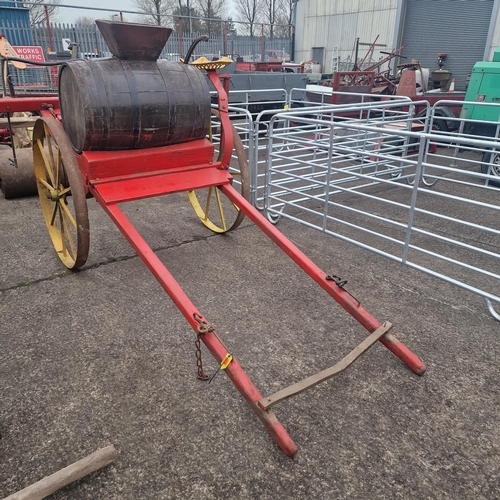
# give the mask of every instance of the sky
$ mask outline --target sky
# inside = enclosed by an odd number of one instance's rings
[[[54,22],[69,23],[73,23],[78,17],[85,16],[96,18],[102,18],[109,19],[114,10],[119,12],[121,10],[124,16],[124,20],[132,22],[136,21],[136,15],[132,14],[128,14],[124,11],[138,11],[131,0],[61,0],[60,8],[58,10],[57,18]],[[111,9],[110,11],[91,10],[87,9],[93,7]]]

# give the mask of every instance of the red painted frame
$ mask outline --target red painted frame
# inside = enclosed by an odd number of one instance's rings
[[[75,154],[85,186],[108,214],[147,266],[215,358],[220,363],[228,352],[218,335],[211,329],[200,334],[200,321],[206,321],[180,286],[117,205],[122,202],[187,190],[216,186],[237,206],[275,243],[371,334],[382,324],[372,316],[346,291],[327,279],[327,274],[316,265],[231,186],[232,178],[227,170],[231,156],[233,139],[228,113],[228,99],[219,77],[213,70],[207,73],[218,92],[220,117],[222,125],[221,152],[217,161],[213,161],[213,146],[204,140],[200,141],[196,148],[190,143],[149,150],[118,152],[85,152],[79,155]],[[264,410],[257,405],[262,396],[234,357],[224,371],[286,455],[293,457],[297,451],[296,446],[271,409]],[[391,334],[387,333],[379,340],[418,375],[424,374],[425,367],[421,360]],[[46,98],[26,99],[17,99],[15,105],[4,102],[4,110],[43,110],[50,106],[56,109],[59,102]]]
[[[195,166],[164,169],[171,155],[153,157],[146,151],[126,152],[138,164],[141,156],[149,155],[150,174],[141,173],[132,178],[129,173],[111,178],[90,180],[89,190],[108,214],[162,286],[197,334],[200,322],[206,320],[117,205],[117,203],[134,199],[198,188],[201,181],[205,187],[216,186],[237,206],[272,240],[370,333],[380,327],[381,323],[368,313],[350,294],[327,279],[327,275],[310,260],[231,186],[232,178],[225,169],[232,149],[228,146],[226,137],[222,161],[206,165],[195,165],[199,159],[190,158]],[[257,405],[262,396],[234,357],[225,371],[236,387],[285,454],[292,457],[297,453],[297,447],[271,409],[265,410]],[[421,360],[414,354],[391,333],[387,333],[379,340],[418,375],[424,374],[425,367]],[[200,334],[200,338],[215,358],[220,363],[228,353],[226,348],[214,330]],[[217,77],[221,120],[223,124],[223,139],[226,131],[231,130],[227,109],[227,96]],[[106,161],[105,153],[82,153],[79,162]],[[170,146],[171,152],[182,146]],[[202,173],[208,174],[204,180],[200,181]],[[162,182],[158,183],[159,174]]]
[[[59,100],[57,95],[48,95],[43,97],[8,97],[0,98],[0,113],[8,113],[28,111],[39,111],[51,109],[59,109]]]
[[[367,330],[371,333],[381,326],[381,323],[372,316],[347,292],[336,285],[333,281],[327,280],[327,274],[316,265],[231,186],[231,176],[224,171],[226,178],[217,185],[226,196],[237,206],[273,241],[295,262]],[[103,186],[99,184],[91,184],[91,192],[111,218],[176,305],[197,334],[200,320],[206,321],[202,315],[145,241],[113,200],[108,199],[103,191]],[[225,371],[235,386],[265,426],[269,433],[286,455],[293,457],[297,451],[297,447],[271,409],[265,410],[261,409],[258,404],[262,397],[233,354],[233,359]],[[425,367],[421,360],[393,335],[387,332],[379,341],[412,369],[416,374],[422,375],[425,371]],[[228,351],[215,331],[208,331],[201,334],[200,338],[218,362],[221,363]],[[185,190],[184,186],[180,185],[172,188],[171,192]]]

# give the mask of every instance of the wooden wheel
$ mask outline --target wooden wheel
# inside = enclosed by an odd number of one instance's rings
[[[241,223],[245,217],[244,213],[223,194],[218,187],[212,187],[205,189],[188,191],[188,197],[196,213],[204,225],[215,233],[224,233],[236,229]],[[228,171],[234,177],[233,186],[237,188],[245,199],[249,200],[250,190],[250,184],[248,164],[245,151],[241,140],[235,128],[231,124],[233,133],[233,146],[238,161],[232,160]],[[216,120],[212,123],[210,137],[214,144],[218,142],[220,135],[213,133],[215,130],[221,133],[221,129],[218,111],[211,110]]]
[[[40,118],[35,124],[33,132],[33,155],[35,174],[40,201],[45,221],[54,247],[59,257],[65,266],[70,269],[77,269],[84,265],[87,259],[89,247],[89,224],[85,191],[72,146],[64,131],[63,127],[56,119],[48,118]]]

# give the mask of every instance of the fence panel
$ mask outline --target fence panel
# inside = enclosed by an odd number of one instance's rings
[[[402,116],[393,123],[381,115],[365,113],[361,119],[328,121],[298,113],[279,113],[271,119],[269,129],[267,166],[265,182],[265,209],[269,218],[275,222],[283,216],[459,286],[484,298],[492,316],[500,321],[500,230],[498,223],[500,214],[499,177],[490,171],[498,167],[495,158],[500,158],[500,139],[468,135],[413,132],[414,127],[407,127]],[[416,123],[409,115],[405,121]],[[485,153],[490,155],[485,167]]]
[[[260,61],[263,50],[265,61],[274,56],[289,57],[291,43],[289,38],[263,38],[228,34],[226,43],[222,34],[212,33],[208,42],[203,42],[196,48],[196,54],[206,56],[210,58],[224,56],[227,49],[228,54],[242,57],[247,61]],[[33,28],[34,44],[42,46],[46,52],[52,45],[53,51],[60,53],[64,51],[63,39],[68,39],[79,44],[78,54],[89,56],[95,54],[102,58],[110,55],[109,50],[96,25],[73,25],[56,23],[51,25],[52,40],[50,40],[47,28],[41,24]],[[170,37],[165,46],[160,57],[167,60],[177,61],[181,56],[185,55],[190,45],[201,33],[179,33],[175,30]]]

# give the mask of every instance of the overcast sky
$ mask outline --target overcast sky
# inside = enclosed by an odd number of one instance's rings
[[[114,11],[138,11],[131,0],[62,0],[57,16],[56,22],[67,23],[72,23],[77,17],[86,16],[96,18],[110,18]],[[124,20],[134,22],[137,15],[124,13]],[[109,11],[103,10],[89,10],[89,8],[95,8],[110,9]],[[72,6],[81,8],[70,8]]]

